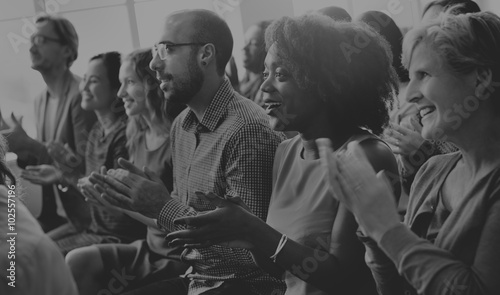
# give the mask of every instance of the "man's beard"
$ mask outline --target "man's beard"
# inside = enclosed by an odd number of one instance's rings
[[[178,103],[185,104],[189,103],[194,96],[200,91],[204,81],[204,77],[200,67],[196,63],[194,57],[190,59],[188,66],[188,78],[180,78],[176,84],[176,80],[174,80],[170,95],[167,97],[167,101]]]

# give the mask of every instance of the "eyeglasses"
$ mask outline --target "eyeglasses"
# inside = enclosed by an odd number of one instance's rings
[[[59,39],[53,38],[41,35],[32,35],[30,39],[32,44],[39,46],[44,44],[48,41],[50,41],[59,43],[63,42]]]
[[[161,42],[159,42],[153,46],[152,51],[153,58],[158,54],[161,60],[166,60],[168,51],[175,47],[184,46],[202,46],[208,44],[206,43],[169,43],[165,41]]]

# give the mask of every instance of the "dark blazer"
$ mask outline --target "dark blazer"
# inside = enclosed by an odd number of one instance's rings
[[[79,89],[81,78],[71,73],[66,87],[65,96],[61,98],[56,113],[57,118],[56,127],[53,137],[49,138],[44,134],[46,108],[48,96],[48,90],[46,89],[35,99],[35,116],[38,141],[45,144],[52,141],[68,145],[77,156],[76,161],[65,161],[69,164],[63,166],[64,173],[77,173],[81,175],[85,173],[85,149],[89,132],[96,120],[95,112],[86,111],[81,108],[81,95]],[[90,216],[88,208],[79,192],[74,187],[69,187],[68,190],[59,190],[61,201],[66,212],[68,219],[78,228],[84,227],[90,220]],[[40,147],[37,152],[37,164],[50,164],[54,162],[45,145]],[[54,190],[58,189],[58,185],[56,185],[42,187],[44,197],[48,194],[54,194]],[[60,158],[57,162],[61,163]]]

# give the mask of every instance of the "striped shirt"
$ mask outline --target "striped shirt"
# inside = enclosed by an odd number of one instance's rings
[[[236,93],[226,78],[219,88],[200,122],[189,108],[179,115],[173,124],[171,136],[174,173],[174,189],[172,193],[172,199],[167,202],[162,209],[158,219],[159,226],[168,231],[180,230],[186,227],[172,224],[175,219],[184,216],[195,216],[200,212],[216,209],[208,202],[196,197],[195,191],[212,192],[221,196],[227,195],[240,197],[259,218],[266,219],[272,188],[272,170],[274,155],[277,147],[284,138],[282,134],[271,130],[264,110],[256,104]],[[249,251],[244,249],[227,248],[216,245],[208,248],[196,249],[186,248],[180,258],[193,266],[193,271],[188,276],[191,280],[188,294],[199,294],[205,291],[216,288],[224,282],[237,279],[246,281],[251,287],[252,294],[283,294],[285,287],[284,282],[271,276],[256,266]]]

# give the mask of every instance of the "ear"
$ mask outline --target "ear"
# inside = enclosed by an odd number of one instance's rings
[[[64,57],[64,60],[67,61],[68,59],[73,53],[69,46],[65,45],[64,47],[63,45],[63,51],[62,53]]]
[[[493,82],[491,69],[487,68],[479,68],[476,70],[477,74],[476,79],[475,96],[478,98],[487,98],[491,93],[492,82]]]
[[[216,51],[215,46],[211,43],[209,43],[205,45],[200,49],[200,62],[202,66],[203,67],[213,62],[215,62],[216,55]]]

